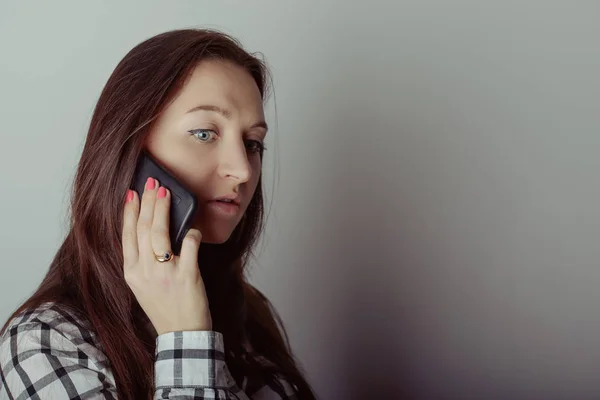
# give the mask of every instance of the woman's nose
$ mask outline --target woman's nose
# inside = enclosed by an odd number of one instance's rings
[[[241,183],[247,182],[250,179],[252,171],[250,163],[248,159],[248,155],[245,144],[242,140],[236,140],[227,143],[223,142],[223,146],[220,153],[219,164],[219,174],[224,178],[231,178],[235,179]]]

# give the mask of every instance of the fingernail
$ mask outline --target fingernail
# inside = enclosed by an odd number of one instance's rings
[[[155,180],[151,177],[150,176],[147,180],[146,185],[146,189],[149,190],[153,190],[155,187]]]
[[[164,187],[160,187],[158,190],[157,197],[160,199],[166,197],[167,192],[165,188]]]
[[[128,190],[126,199],[126,203],[128,203],[133,200],[134,194],[132,190]]]

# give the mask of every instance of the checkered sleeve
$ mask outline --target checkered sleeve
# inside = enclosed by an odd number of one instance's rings
[[[238,399],[245,400],[250,399],[236,384],[229,371],[225,362],[223,337],[220,332],[212,331],[178,331],[162,334],[157,337],[155,371],[156,399],[163,399],[172,396],[176,398],[205,399]]]

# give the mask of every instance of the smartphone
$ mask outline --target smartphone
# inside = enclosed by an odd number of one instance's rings
[[[198,207],[197,199],[193,193],[173,176],[172,174],[145,150],[143,150],[136,167],[132,189],[136,191],[141,200],[148,177],[152,177],[158,180],[161,185],[170,191],[171,195],[171,199],[169,221],[169,233],[171,244],[171,251],[176,255],[180,254],[182,242],[184,238],[191,226]],[[156,251],[161,251],[164,249],[156,249]]]

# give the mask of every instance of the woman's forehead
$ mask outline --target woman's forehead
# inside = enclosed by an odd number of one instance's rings
[[[180,106],[192,108],[202,104],[213,105],[225,109],[231,109],[236,112],[263,113],[263,103],[259,88],[251,75],[243,68],[228,62],[212,60],[202,62],[196,66],[183,86],[179,95]]]

